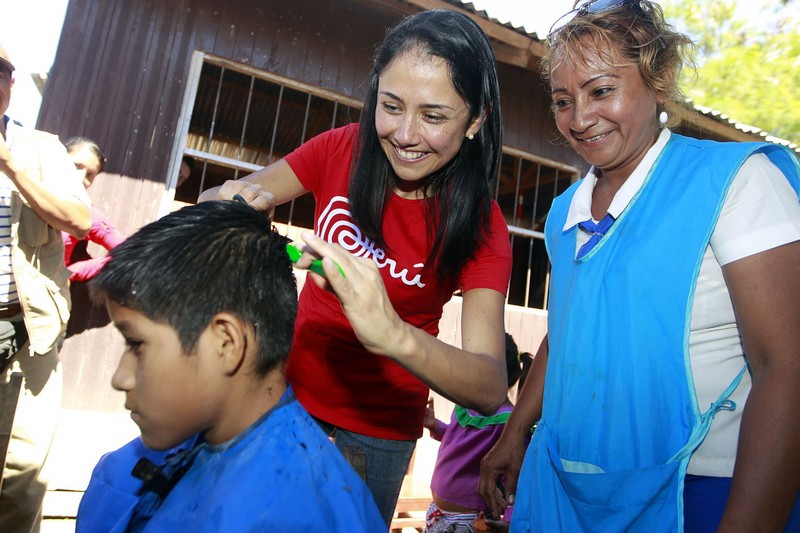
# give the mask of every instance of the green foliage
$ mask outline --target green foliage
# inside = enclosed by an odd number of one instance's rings
[[[750,10],[744,15],[737,7],[736,0],[666,0],[662,3],[667,17],[678,29],[691,35],[698,46],[696,73],[687,72],[683,83],[684,91],[695,103],[721,111],[734,120],[757,127],[773,135],[800,144],[800,21],[798,15],[799,0],[789,0],[766,2],[760,11]]]

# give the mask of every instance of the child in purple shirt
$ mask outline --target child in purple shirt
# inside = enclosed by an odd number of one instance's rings
[[[424,424],[433,438],[441,442],[431,481],[433,501],[426,512],[426,532],[433,533],[448,531],[470,533],[474,531],[474,523],[482,511],[488,513],[488,506],[477,492],[481,460],[497,441],[512,410],[513,404],[508,397],[495,414],[488,416],[482,416],[476,412],[458,405],[454,407],[449,425],[435,418],[432,397],[426,410]],[[506,358],[509,390],[519,380],[521,385],[523,378],[519,352],[512,335],[506,334]],[[510,517],[510,513],[506,512],[506,522]]]

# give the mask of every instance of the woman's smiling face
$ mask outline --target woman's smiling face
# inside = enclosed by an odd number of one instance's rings
[[[551,78],[551,95],[557,127],[575,151],[589,163],[602,171],[603,175],[626,179],[642,159],[650,147],[655,143],[659,130],[656,114],[657,104],[663,103],[663,99],[656,96],[646,85],[636,65],[625,60],[615,48],[599,49],[591,43],[584,43],[583,49],[585,56],[581,60],[573,59],[562,62],[553,70]]]
[[[396,57],[379,76],[375,124],[381,146],[397,177],[397,193],[405,197],[416,198],[425,178],[445,166],[455,157],[468,134],[476,134],[480,127],[480,119],[471,119],[471,109],[453,86],[448,66],[444,59],[430,55],[419,49],[411,49]]]

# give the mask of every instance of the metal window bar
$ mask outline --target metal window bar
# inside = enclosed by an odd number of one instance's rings
[[[330,128],[332,129],[336,127],[336,123],[338,111],[338,102],[335,101],[334,104],[333,111],[331,117],[331,121]]]
[[[512,204],[513,212],[508,214],[511,221],[509,225],[509,233],[512,249],[519,238],[528,240],[526,264],[524,270],[524,286],[519,305],[529,308],[541,308],[546,310],[549,291],[549,282],[550,270],[548,265],[545,270],[543,279],[539,279],[542,275],[539,269],[534,267],[538,261],[534,254],[537,241],[544,241],[544,233],[535,229],[539,221],[537,218],[538,208],[543,191],[542,177],[545,170],[555,170],[554,195],[558,193],[560,170],[569,171],[560,168],[556,165],[545,163],[534,157],[525,157],[515,149],[505,149],[503,156],[513,159],[514,177],[514,200]],[[533,189],[533,200],[529,206],[525,206],[522,194],[526,162],[536,165],[535,170],[535,183]],[[526,209],[531,214],[530,228],[521,227],[523,219],[522,209]],[[542,292],[542,300],[533,302],[534,289],[541,286]],[[495,188],[495,200],[499,199],[500,193],[500,180],[498,179]],[[508,294],[506,302],[515,295],[520,296],[518,292]]]
[[[306,105],[304,113],[303,124],[301,134],[300,144],[304,143],[306,139],[309,118],[310,116],[311,104],[313,96],[311,93],[307,93]],[[294,211],[295,204],[295,200],[290,201],[289,212],[287,226],[291,227],[292,226]]]
[[[247,101],[243,120],[241,136],[236,159],[241,160],[243,153],[246,130],[248,122],[255,82],[255,77],[250,76],[250,84],[247,97]],[[239,167],[234,170],[234,179],[239,179]]]
[[[211,145],[214,133],[219,105],[221,91],[224,75],[226,70],[224,66],[221,66],[220,75],[218,83],[214,106],[208,139],[206,145],[206,150],[209,154],[211,151]],[[203,167],[201,175],[200,191],[204,190],[207,165],[207,160],[203,159]]]
[[[545,277],[545,286],[544,291],[543,310],[548,310],[549,292],[551,272],[551,267],[548,262],[548,269],[547,273]],[[555,198],[558,193],[558,184],[560,173],[560,169],[556,167],[556,171],[554,181],[553,198]]]
[[[277,131],[280,115],[282,104],[284,90],[284,86],[282,83],[280,86],[278,100],[276,107],[275,117],[273,126],[272,137],[268,157],[268,162],[270,165],[273,161],[274,153],[274,148],[276,140],[277,135]]]
[[[532,278],[532,271],[531,266],[533,258],[534,241],[532,237],[529,241],[525,289],[524,303],[526,307],[530,307],[530,290]],[[532,229],[536,227],[536,210],[538,203],[539,184],[542,164],[537,164],[536,181],[534,192],[534,199],[531,214],[531,223]]]
[[[515,156],[515,166],[514,164],[515,172],[514,200],[512,208],[513,212],[512,217],[512,226],[517,227],[517,215],[519,196],[522,168],[522,159]],[[510,243],[513,251],[516,233],[509,231],[510,235]],[[528,270],[530,270],[530,264],[528,264]],[[527,308],[527,299],[525,305]]]
[[[516,165],[515,188],[514,192],[513,215],[512,217],[513,225],[518,225],[518,213],[520,198],[520,188],[522,177],[522,158],[516,158]]]

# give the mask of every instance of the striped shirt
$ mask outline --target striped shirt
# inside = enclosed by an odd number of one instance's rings
[[[11,231],[11,197],[13,185],[8,177],[0,172],[0,306],[19,302],[16,286],[12,270],[11,259],[12,246]],[[10,148],[14,140],[7,135],[6,140]],[[8,117],[3,117],[8,125]]]
[[[19,302],[11,264],[11,181],[4,175],[0,174],[0,305]]]

